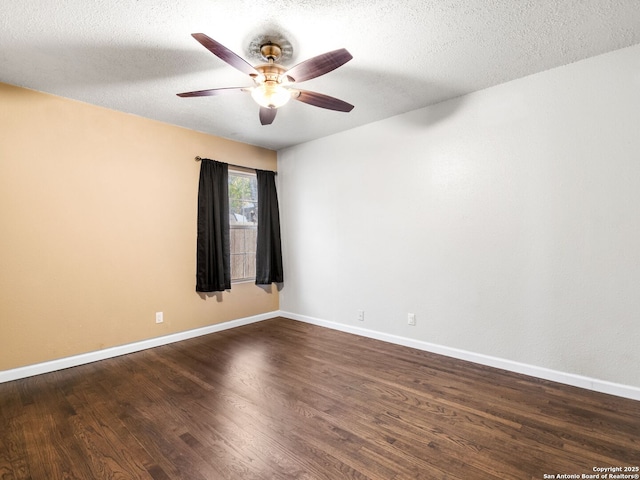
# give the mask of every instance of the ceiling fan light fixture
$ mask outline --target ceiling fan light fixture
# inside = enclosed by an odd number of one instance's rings
[[[284,58],[289,59],[291,55],[291,44],[285,41],[285,50],[271,40],[263,38],[259,44],[260,58],[268,63],[253,66],[223,45],[202,33],[191,34],[205,48],[232,67],[249,76],[255,83],[255,87],[236,87],[216,88],[176,94],[180,97],[191,97],[212,96],[237,92],[250,92],[254,100],[260,105],[259,118],[262,125],[273,124],[278,108],[286,104],[291,98],[313,106],[335,111],[350,112],[354,106],[337,98],[315,92],[296,89],[295,84],[316,78],[334,70],[352,59],[352,55],[344,48],[335,50],[313,57],[287,69],[277,62]],[[252,42],[252,52],[255,52],[256,42]]]
[[[252,89],[251,94],[253,98],[260,106],[268,108],[278,108],[286,104],[291,98],[291,92],[280,84],[274,81],[267,81]]]

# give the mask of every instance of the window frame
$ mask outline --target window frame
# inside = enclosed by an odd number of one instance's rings
[[[256,256],[256,245],[254,244],[252,249],[246,247],[247,235],[247,231],[254,231],[253,237],[257,240],[257,228],[258,224],[257,211],[258,207],[257,202],[257,176],[255,171],[250,169],[245,170],[229,167],[228,174],[228,181],[230,186],[233,177],[241,177],[249,178],[251,182],[255,185],[255,190],[251,192],[253,198],[240,198],[241,201],[253,203],[255,210],[255,222],[248,222],[232,223],[231,218],[236,214],[232,205],[231,189],[229,189],[229,225],[230,247],[231,275],[231,283],[243,283],[255,281],[256,277],[255,254]],[[243,264],[242,268],[243,276],[234,278],[234,273],[237,273],[234,267],[234,257],[243,256]],[[233,231],[243,231],[243,247],[241,252],[237,251],[235,242],[239,236]],[[247,255],[253,255],[253,263],[252,268],[248,266]],[[248,217],[242,215],[245,219]]]

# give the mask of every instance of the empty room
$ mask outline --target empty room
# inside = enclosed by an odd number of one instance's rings
[[[640,479],[640,3],[634,0],[426,1],[144,0],[83,1],[7,0],[0,9],[0,480],[116,479],[165,480]]]

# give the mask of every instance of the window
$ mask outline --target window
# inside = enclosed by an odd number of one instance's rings
[[[257,181],[255,173],[248,173],[229,169],[228,179],[229,207],[230,242],[231,268],[231,278],[232,282],[255,280],[256,269],[255,264],[256,251],[258,211],[257,205]]]

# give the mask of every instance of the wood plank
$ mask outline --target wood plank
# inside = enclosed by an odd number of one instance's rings
[[[112,359],[0,385],[0,479],[101,479],[188,480],[339,479],[541,479],[546,474],[592,473],[593,466],[631,466],[640,463],[640,402],[601,394],[286,319],[278,318]]]

